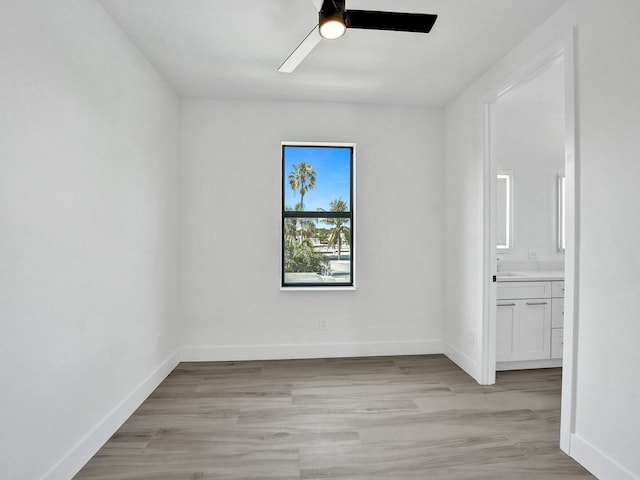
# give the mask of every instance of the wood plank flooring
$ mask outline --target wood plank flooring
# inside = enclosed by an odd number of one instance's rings
[[[580,479],[595,478],[558,449],[559,432],[561,369],[499,372],[496,386],[480,386],[443,355],[418,356],[238,362],[181,363],[77,475],[74,480],[180,480],[211,479],[238,480],[311,480],[330,479],[353,480]]]

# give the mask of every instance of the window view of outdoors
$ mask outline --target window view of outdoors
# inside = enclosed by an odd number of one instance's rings
[[[283,286],[351,286],[353,266],[352,223],[352,184],[353,146],[283,145]]]

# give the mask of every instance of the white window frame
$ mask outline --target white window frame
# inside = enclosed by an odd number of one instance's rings
[[[352,149],[351,168],[351,197],[350,201],[351,219],[351,246],[350,250],[351,266],[351,280],[350,284],[332,285],[330,283],[324,284],[305,284],[299,285],[284,283],[284,213],[285,209],[284,200],[284,190],[281,192],[282,210],[281,242],[282,242],[281,255],[280,291],[351,291],[356,290],[356,234],[357,230],[356,223],[356,167],[357,163],[356,158],[356,144],[347,142],[312,142],[290,141],[282,141],[281,148],[282,187],[284,189],[284,176],[285,174],[283,165],[284,157],[284,146],[334,147],[346,147]]]

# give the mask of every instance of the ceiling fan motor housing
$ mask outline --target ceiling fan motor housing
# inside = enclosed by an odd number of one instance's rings
[[[344,23],[345,21],[345,0],[324,0],[321,8],[319,12],[319,24],[323,25],[322,24],[326,21],[332,19],[336,19]]]

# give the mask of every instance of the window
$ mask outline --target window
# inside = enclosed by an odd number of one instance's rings
[[[513,222],[513,202],[512,183],[513,177],[511,172],[507,171],[499,171],[497,177],[497,229],[496,236],[498,252],[508,252],[512,248]]]
[[[355,144],[320,144],[287,142],[282,144],[282,274],[281,287],[354,287],[354,197]]]

